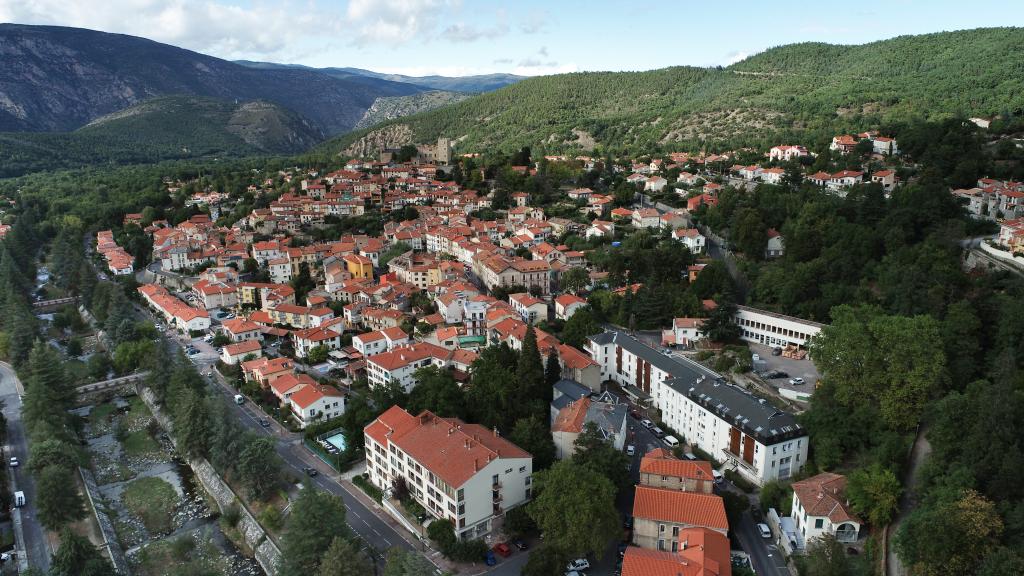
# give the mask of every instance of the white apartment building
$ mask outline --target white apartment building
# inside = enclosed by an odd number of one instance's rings
[[[372,483],[386,493],[392,491],[399,480],[403,480],[409,492],[434,518],[451,520],[460,539],[482,538],[495,528],[494,521],[508,510],[528,503],[532,493],[532,456],[493,431],[476,424],[467,424],[455,418],[443,419],[426,410],[415,417],[398,406],[393,406],[364,428],[367,473]]]
[[[462,350],[450,351],[437,345],[426,342],[418,342],[410,345],[398,347],[391,351],[380,353],[367,358],[366,368],[369,386],[373,388],[386,385],[393,381],[398,382],[408,393],[419,383],[414,374],[418,369],[433,365],[440,367],[447,367],[453,363],[463,366],[455,356],[472,355],[475,359],[475,354]]]
[[[509,303],[525,322],[532,323],[548,319],[548,308],[545,302],[527,293],[519,293],[509,295]]]
[[[797,473],[806,464],[809,440],[806,433],[791,414],[779,411],[766,401],[728,383],[718,374],[692,361],[662,354],[623,332],[609,331],[590,337],[586,347],[592,358],[601,366],[602,377],[620,383],[630,394],[645,398],[661,412],[661,419],[693,445],[723,461],[747,479],[760,485],[770,480],[785,479]]]
[[[380,353],[392,351],[397,347],[409,343],[409,336],[400,327],[393,327],[383,330],[370,332],[354,336],[352,340],[352,345],[365,357],[373,356]]]
[[[741,329],[741,339],[749,342],[773,346],[785,346],[790,344],[802,347],[806,347],[810,338],[818,334],[826,325],[819,323],[745,306],[737,306],[737,311],[734,317],[734,321]]]

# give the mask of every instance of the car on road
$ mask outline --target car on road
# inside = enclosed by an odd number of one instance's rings
[[[781,356],[782,352],[783,351],[781,347],[774,347],[771,352],[773,356]]]
[[[697,460],[697,458],[694,454],[690,452],[686,452],[685,454],[684,452],[684,457],[686,460],[695,461]]]
[[[648,429],[652,429],[654,427],[654,423],[648,419],[644,419],[640,422],[643,427],[644,427]]]
[[[662,353],[667,356],[672,356],[673,352],[671,349],[667,348],[663,349]]]
[[[4,553],[0,553],[0,562],[6,562],[12,559],[13,557],[13,553],[11,552],[2,552]]]
[[[673,448],[679,445],[679,440],[675,437],[670,435],[663,438],[663,442],[668,446]]]
[[[19,466],[21,464],[16,456],[11,456],[9,462],[10,467],[15,468]]]
[[[628,445],[626,448],[626,455],[631,457],[635,455],[635,446],[633,445]]]
[[[632,408],[629,412],[630,417],[631,417],[636,420],[640,420],[641,416],[640,412]]]
[[[271,424],[270,424],[269,420],[265,419],[261,419],[258,421],[260,426],[265,428],[269,428]]]
[[[529,547],[528,543],[524,540],[520,539],[517,539],[512,542],[514,546],[521,551],[526,551]]]
[[[626,515],[624,518],[623,524],[623,528],[628,529],[632,529],[633,527],[633,517],[630,515]]]
[[[318,475],[318,471],[314,468],[310,467],[305,467],[304,470],[305,474],[310,477],[314,477]]]
[[[713,469],[712,472],[715,484],[720,484],[724,481],[724,477],[723,473],[717,470]]]
[[[794,377],[789,380],[789,384],[792,385],[803,385],[805,382],[803,378],[798,377]]]
[[[510,546],[506,543],[500,543],[493,547],[493,551],[497,554],[503,557],[508,557],[512,554],[512,550]]]
[[[589,561],[585,558],[578,558],[568,563],[566,570],[569,571],[579,571],[589,569],[590,567]]]
[[[768,525],[764,523],[758,523],[756,526],[758,531],[762,538],[767,538],[765,539],[771,538],[772,534],[770,529]]]
[[[761,510],[758,506],[752,506],[750,511],[754,521],[760,523],[763,519],[763,514]]]
[[[652,428],[651,429],[652,433],[659,439],[664,437],[665,436],[665,432],[658,427],[656,426]]]

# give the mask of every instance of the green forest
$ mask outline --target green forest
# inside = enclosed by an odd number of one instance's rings
[[[857,46],[799,44],[774,48],[726,68],[677,67],[643,72],[589,72],[530,78],[508,87],[445,108],[385,123],[409,125],[417,142],[428,142],[440,136],[463,138],[460,150],[472,152],[494,147],[510,151],[526,145],[541,146],[544,151],[586,149],[578,131],[591,136],[602,150],[647,153],[662,150],[714,150],[800,136],[806,144],[818,144],[838,132],[863,130],[865,126],[915,119],[934,120],[952,117],[1009,115],[1020,108],[1024,81],[1024,62],[1018,57],[1024,49],[1024,30],[1017,28],[994,28],[901,37]],[[359,131],[336,138],[318,148],[321,154],[337,153],[369,132]]]

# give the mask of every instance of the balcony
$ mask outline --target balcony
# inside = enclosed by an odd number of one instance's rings
[[[493,482],[492,483],[492,490],[499,490],[502,486],[501,482],[499,481],[495,481]]]
[[[492,493],[492,502],[494,503],[498,503],[502,501],[502,496],[500,492],[499,491],[495,491],[493,492]]]

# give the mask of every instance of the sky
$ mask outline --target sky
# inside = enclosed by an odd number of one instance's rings
[[[808,41],[857,44],[903,35],[992,26],[1024,26],[1024,2],[985,0],[889,0],[875,3],[825,0],[776,3],[762,1],[691,1],[633,2],[610,0],[279,0],[0,0],[0,22],[71,26],[140,36],[230,60],[242,59],[327,67],[353,67],[418,76],[432,74],[455,76],[500,72],[528,75],[604,70],[646,70],[676,65],[725,66],[773,46]]]

